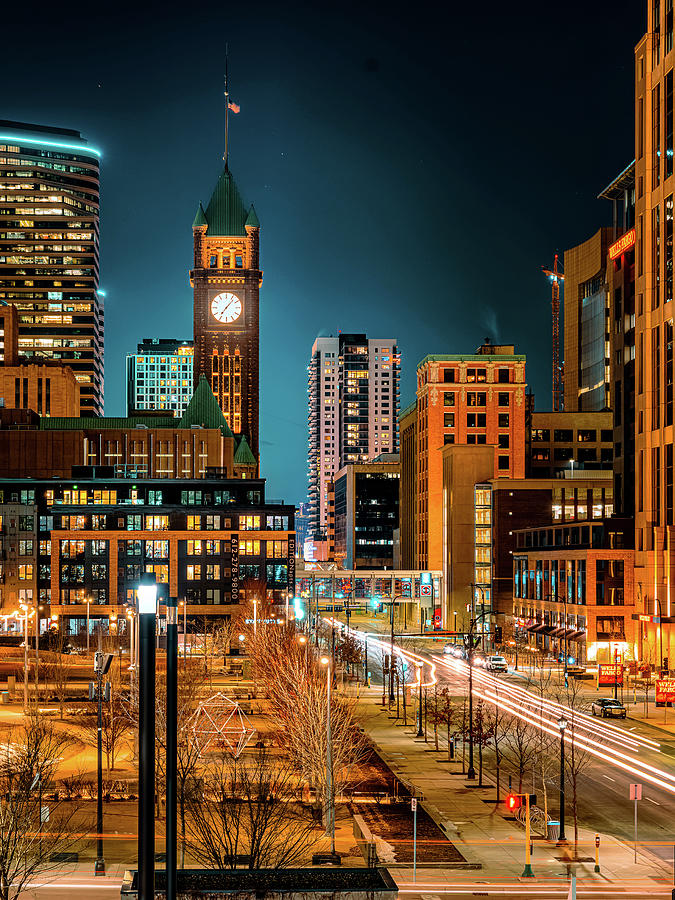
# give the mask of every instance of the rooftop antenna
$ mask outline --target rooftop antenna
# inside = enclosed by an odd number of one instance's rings
[[[223,159],[225,164],[225,169],[228,170],[229,140],[228,126],[229,102],[228,79],[229,43],[226,43],[225,64],[224,90],[225,102],[225,143]]]

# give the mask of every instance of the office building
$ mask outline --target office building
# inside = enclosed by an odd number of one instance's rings
[[[612,241],[611,228],[600,228],[590,239],[564,252],[565,285],[564,314],[564,407],[566,411],[598,411],[612,407],[610,372],[610,318],[608,313],[610,305],[607,271],[608,249]]]
[[[259,456],[259,292],[262,281],[259,259],[259,240],[260,224],[253,206],[246,208],[226,162],[206,208],[200,202],[193,224],[194,259],[189,279],[194,291],[194,380],[195,386],[202,375],[206,377],[232,431],[237,438],[243,435],[256,460]]]
[[[635,364],[636,346],[635,267],[635,161],[628,166],[598,195],[612,203],[612,243],[608,249],[607,275],[611,305],[610,379],[612,388],[613,426],[614,432],[614,494],[617,513],[622,516],[634,516],[635,486]]]
[[[116,478],[111,468],[84,467],[74,479],[0,479],[0,512],[3,567],[0,579],[0,609],[11,613],[19,602],[41,607],[39,617],[48,622],[53,615],[65,634],[83,634],[88,619],[91,632],[125,631],[127,612],[135,606],[137,586],[144,571],[154,574],[159,586],[160,619],[164,616],[167,598],[178,597],[186,606],[187,631],[203,631],[205,623],[210,625],[238,615],[244,602],[263,593],[275,616],[284,614],[286,593],[295,591],[295,558],[294,507],[265,501],[265,481],[220,478],[167,480],[138,478],[136,473]]]
[[[394,532],[398,528],[400,466],[397,454],[384,454],[369,463],[350,463],[337,473],[335,481],[335,541],[334,560],[346,569],[391,569],[394,564]]]
[[[381,453],[398,453],[398,418],[400,358],[395,339],[372,339],[363,334],[341,334],[336,337],[320,337],[315,340],[308,369],[309,426],[308,475],[309,487],[310,536],[319,540],[328,529],[329,483],[334,481],[338,471],[349,463],[368,462]]]
[[[404,567],[427,569],[442,569],[444,563],[443,532],[443,447],[462,443],[474,447],[490,446],[497,477],[522,478],[525,474],[525,415],[526,407],[525,356],[516,354],[513,345],[493,345],[487,342],[474,353],[426,356],[417,366],[417,391],[415,405],[407,408],[401,418],[401,562]],[[410,485],[411,475],[415,479],[414,492]]]
[[[673,84],[674,78],[673,15],[668,3],[648,3],[647,8],[647,32],[635,49],[636,199],[635,308],[636,367],[635,404],[636,425],[635,438],[636,463],[635,542],[637,613],[667,618],[675,614],[673,583],[675,542],[673,533],[675,500],[674,416],[673,299],[673,199],[675,191],[674,162]],[[663,658],[672,659],[675,642],[674,627],[653,621],[648,625],[647,641],[651,658],[667,669],[653,649],[663,647]]]
[[[612,469],[614,436],[612,410],[598,412],[532,412],[529,417],[529,424],[526,435],[527,443],[527,463],[526,468],[528,477],[553,478],[566,471]]]
[[[154,339],[145,339],[137,345],[136,353],[127,355],[126,361],[127,381],[127,416],[141,414],[145,411],[173,411],[177,419],[182,416],[193,394],[193,369],[194,351],[192,342],[173,339]]]
[[[82,412],[89,415],[102,415],[104,404],[104,315],[102,294],[99,289],[99,151],[89,146],[78,131],[0,120],[0,302],[12,303],[18,311],[18,346],[21,357],[35,364],[55,362],[70,366],[80,386]]]
[[[625,659],[646,659],[635,612],[633,521],[619,518],[601,518],[592,522],[557,524],[552,527],[517,530],[513,560],[513,591],[514,615],[521,638],[545,653],[563,654],[566,648],[569,656],[580,663],[594,662],[609,663],[614,661],[616,651]]]

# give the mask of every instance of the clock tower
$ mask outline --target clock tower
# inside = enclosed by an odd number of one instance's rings
[[[259,265],[259,222],[253,206],[246,208],[226,163],[205,210],[200,202],[193,224],[194,260],[190,278],[194,293],[194,385],[198,384],[201,374],[206,377],[229,425],[244,452],[249,446],[257,464],[259,459],[259,289],[263,278]]]

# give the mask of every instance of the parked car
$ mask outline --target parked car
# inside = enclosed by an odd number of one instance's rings
[[[508,672],[508,664],[506,658],[500,655],[488,656],[486,663],[486,667],[488,671],[497,672]]]
[[[472,655],[473,665],[479,667],[485,668],[487,660],[487,657],[484,651],[480,650],[474,650]]]
[[[454,653],[456,645],[449,643],[450,644],[445,644],[443,648],[443,654],[448,655],[454,655]]]
[[[620,701],[609,698],[601,698],[593,701],[591,709],[593,716],[610,717],[626,718],[626,708]]]

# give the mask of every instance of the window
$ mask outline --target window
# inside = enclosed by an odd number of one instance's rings
[[[487,378],[486,373],[486,369],[482,368],[467,368],[467,382],[472,383],[479,382],[486,382]]]
[[[220,540],[208,540],[203,543],[205,543],[205,549],[206,555],[218,555],[220,552]]]
[[[498,455],[498,470],[504,470],[509,469],[510,461],[510,457],[507,455]]]
[[[187,515],[187,530],[201,530],[201,516],[197,515]]]
[[[534,442],[546,442],[550,441],[550,429],[531,429],[531,440]]]
[[[19,580],[33,580],[33,564],[22,564],[18,566],[18,576]]]
[[[509,449],[509,434],[500,434],[498,440],[498,445],[500,449]]]
[[[503,407],[509,407],[509,402],[510,394],[507,392],[498,392],[498,406]]]
[[[455,406],[455,392],[444,392],[444,406],[448,406],[453,407]]]
[[[220,515],[205,515],[206,522],[205,526],[206,530],[220,530]]]
[[[455,369],[443,369],[443,383],[455,383]]]
[[[186,576],[187,580],[201,580],[201,564],[188,564],[186,568]]]
[[[284,540],[275,541],[266,541],[266,554],[267,558],[287,558],[288,554],[288,542]]]
[[[202,540],[189,540],[187,543],[187,555],[190,556],[197,555],[201,555],[202,551]]]
[[[454,444],[455,442],[455,435],[453,434],[445,434],[444,437],[444,444]]]
[[[142,530],[142,515],[127,515],[126,520],[126,530]]]
[[[455,418],[454,413],[444,413],[444,427],[454,427],[455,423]]]
[[[252,555],[259,556],[261,551],[260,548],[260,540],[240,539],[239,544],[239,551],[240,555]]]
[[[261,519],[260,515],[243,515],[239,517],[239,530],[260,530],[260,524]]]
[[[467,427],[471,428],[478,427],[486,427],[486,413],[479,413],[477,414],[467,414],[466,421],[467,419]]]
[[[498,428],[509,428],[509,413],[498,413]]]
[[[169,524],[169,519],[168,515],[145,515],[145,530],[153,531],[160,530],[168,530]]]
[[[479,407],[486,407],[486,396],[485,392],[467,392],[467,405],[470,407],[478,406]]]
[[[498,369],[498,377],[497,379],[499,383],[510,383],[510,372],[509,368],[502,368],[504,367]]]
[[[220,580],[220,568],[221,568],[219,564],[207,564],[205,567],[205,575],[206,579],[211,581],[216,580]]]
[[[165,540],[149,540],[145,542],[145,556],[149,559],[166,559],[169,555],[169,542]]]
[[[596,430],[586,429],[579,429],[577,433],[577,442],[595,442],[597,439],[597,434]]]
[[[555,429],[554,432],[554,440],[556,443],[573,442],[573,429]]]

